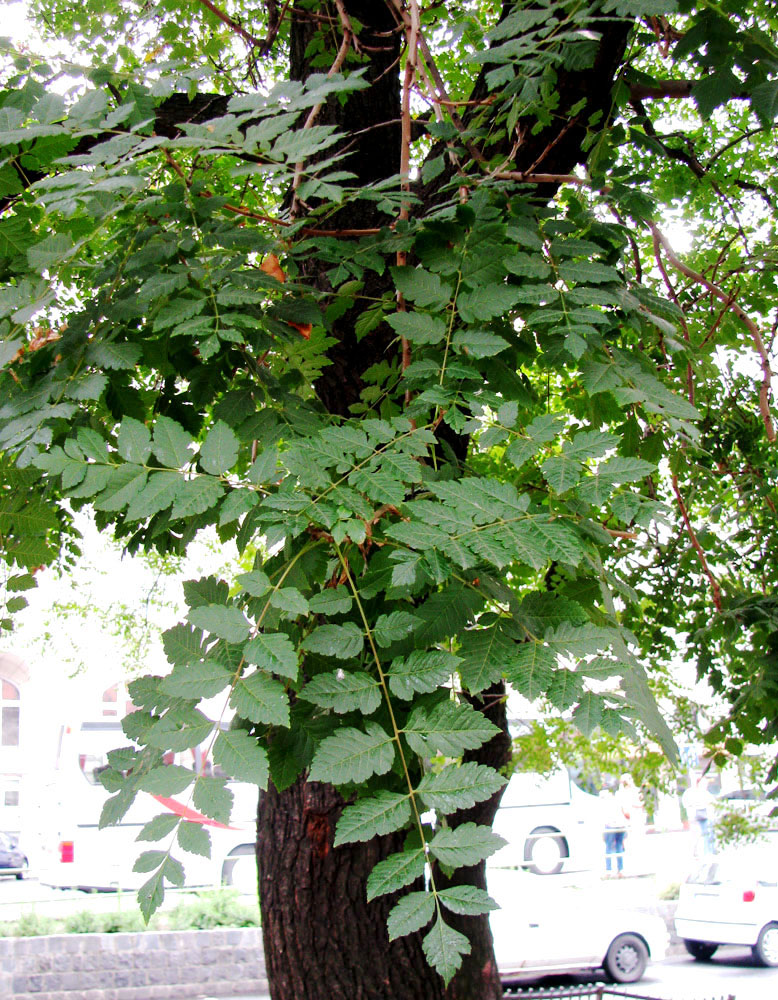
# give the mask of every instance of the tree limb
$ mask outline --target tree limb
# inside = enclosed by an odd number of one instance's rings
[[[736,302],[732,301],[731,297],[706,277],[685,265],[675,254],[666,238],[653,223],[649,223],[649,227],[654,237],[662,247],[668,260],[674,268],[709,291],[723,302],[728,303],[732,311],[746,327],[751,335],[755,350],[760,359],[762,371],[762,383],[759,395],[759,407],[765,427],[768,440],[772,442],[776,441],[776,432],[770,408],[771,384],[772,374],[768,353],[759,328]]]

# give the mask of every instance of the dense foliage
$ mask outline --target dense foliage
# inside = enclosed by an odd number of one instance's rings
[[[188,617],[164,635],[171,672],[132,683],[133,712],[124,723],[137,748],[114,755],[106,823],[123,815],[137,790],[191,794],[196,808],[220,821],[230,816],[225,782],[161,763],[164,752],[207,743],[224,771],[282,794],[300,780],[338,786],[345,802],[327,851],[403,833],[366,881],[369,901],[391,893],[390,939],[423,931],[423,953],[448,983],[471,948],[458,917],[489,912],[485,889],[449,876],[481,864],[501,843],[488,826],[508,756],[488,756],[505,725],[505,686],[571,716],[583,733],[647,730],[672,754],[672,740],[651,696],[644,667],[671,662],[679,634],[686,633],[703,669],[738,710],[721,733],[763,739],[775,714],[775,476],[770,355],[775,319],[774,116],[778,108],[776,22],[769,3],[635,0],[435,3],[212,3],[201,0],[59,4],[35,0],[42,25],[73,47],[59,60],[8,47],[0,102],[0,269],[2,532],[9,615],[21,606],[34,570],[70,542],[69,512],[86,505],[131,548],[180,553],[207,526],[257,557],[248,573],[187,583]],[[205,829],[161,815],[141,835],[167,844],[140,856],[145,914],[184,876],[177,852],[207,852]],[[199,706],[219,694],[242,722],[228,729]],[[673,250],[669,225],[693,239],[687,256]]]

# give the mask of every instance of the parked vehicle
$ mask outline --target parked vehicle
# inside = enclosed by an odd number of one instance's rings
[[[201,824],[211,835],[211,854],[209,858],[187,853],[182,855],[188,886],[232,885],[247,893],[256,893],[257,881],[254,849],[257,796],[256,786],[229,782],[235,801],[230,824],[220,823],[200,813],[190,805],[185,794],[178,798],[168,797],[141,792],[129,810],[117,825],[99,829],[98,824],[103,805],[109,794],[99,781],[100,771],[105,768],[109,751],[127,743],[118,720],[101,719],[63,728],[56,779],[51,786],[52,827],[57,831],[41,873],[41,882],[56,887],[100,891],[138,888],[149,876],[132,871],[135,860],[144,849],[156,848],[156,844],[138,842],[136,838],[145,824],[155,816],[171,812],[190,822]],[[199,761],[191,753],[188,760],[182,756],[174,762],[194,767]]]
[[[669,940],[665,924],[658,916],[635,911],[619,911],[590,893],[577,900],[572,897],[576,890],[548,888],[548,881],[520,871],[490,870],[488,878],[489,891],[501,908],[490,915],[496,958],[501,979],[506,986],[549,974],[602,970],[616,983],[634,983],[643,977],[649,961],[661,961],[665,956]]]
[[[24,878],[29,868],[29,862],[27,857],[21,849],[17,837],[11,834],[0,832],[0,874],[14,875],[19,880]]]
[[[564,768],[545,776],[532,772],[515,772],[503,794],[493,829],[508,842],[492,859],[496,867],[521,867],[535,874],[551,875],[566,870],[580,870],[600,867],[604,849],[603,836],[604,823],[603,807],[598,797],[582,790]]]
[[[675,917],[675,929],[688,951],[695,959],[703,961],[711,958],[721,944],[749,945],[757,962],[766,966],[778,966],[778,858],[776,854],[777,839],[769,836],[764,842],[708,858],[699,864],[682,885]]]

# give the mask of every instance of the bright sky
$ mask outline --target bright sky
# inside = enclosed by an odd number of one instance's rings
[[[27,5],[26,0],[6,0],[2,12],[2,21],[0,25],[0,34],[11,37],[18,42],[33,41],[31,40],[39,38],[26,18]]]

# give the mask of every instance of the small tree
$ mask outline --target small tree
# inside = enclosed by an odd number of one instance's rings
[[[0,102],[0,223],[3,494],[0,527],[16,595],[67,534],[67,509],[89,504],[129,547],[181,553],[206,525],[244,549],[260,537],[269,556],[233,579],[207,578],[187,584],[188,618],[164,635],[171,673],[135,681],[126,731],[138,748],[115,756],[106,823],[124,813],[138,788],[169,794],[192,787],[195,807],[219,820],[230,814],[224,783],[162,765],[162,753],[213,739],[214,758],[230,773],[260,786],[258,845],[263,932],[273,998],[501,997],[488,926],[484,861],[501,843],[491,830],[510,750],[505,708],[506,685],[570,713],[583,732],[613,731],[639,718],[672,750],[636,652],[654,650],[675,620],[679,561],[704,605],[732,635],[723,570],[740,565],[740,547],[728,538],[727,564],[706,557],[700,465],[713,475],[709,439],[730,420],[731,367],[748,354],[757,366],[736,397],[762,456],[756,470],[736,462],[714,472],[732,495],[754,475],[766,494],[760,516],[772,535],[770,328],[773,126],[778,90],[770,5],[732,0],[725,6],[654,0],[418,3],[414,0],[252,3],[177,0],[35,4],[42,24],[77,46],[81,62],[46,63],[29,52],[9,52]],[[151,875],[140,897],[147,914],[183,873],[174,852],[208,850],[204,829],[159,818],[142,835],[169,838],[137,863]],[[699,229],[692,262],[681,260],[661,228],[670,209]],[[244,723],[225,732],[197,704],[221,692]],[[669,548],[656,524],[680,519]],[[77,79],[61,97],[63,71]]]

